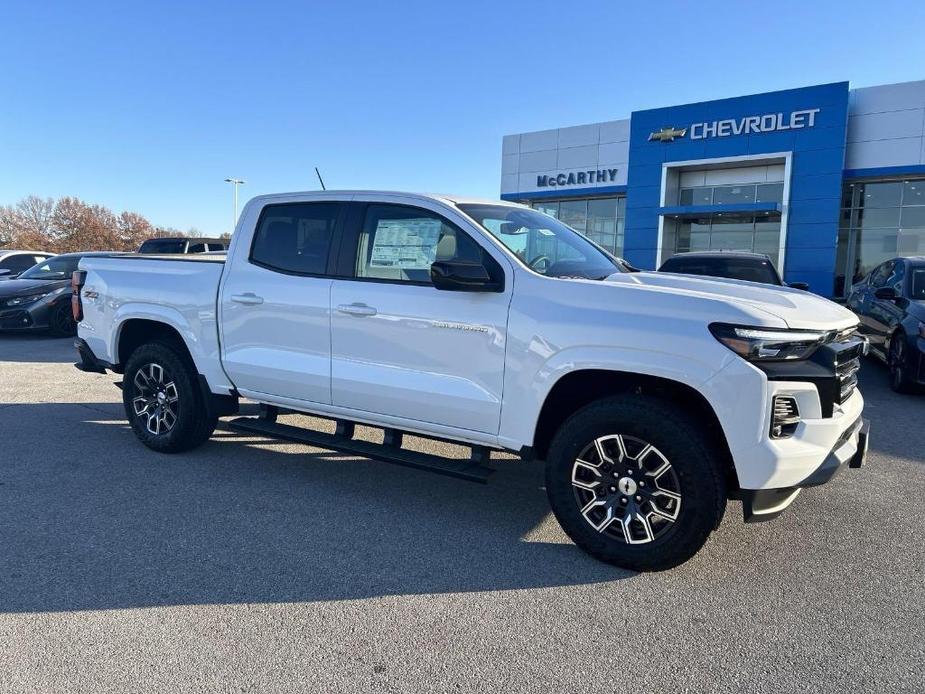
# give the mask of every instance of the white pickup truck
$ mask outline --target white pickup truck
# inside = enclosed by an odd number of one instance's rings
[[[729,498],[742,500],[746,522],[774,518],[804,489],[827,481],[843,466],[859,467],[865,458],[868,434],[856,374],[866,342],[854,334],[858,319],[846,309],[804,291],[684,275],[625,271],[625,265],[556,219],[520,205],[417,194],[354,191],[260,196],[248,202],[226,256],[129,256],[85,258],[73,281],[81,369],[121,373],[125,412],[137,437],[154,451],[179,452],[206,442],[220,417],[236,413],[239,397],[260,402],[263,417],[234,420],[244,429],[300,440],[293,427],[276,421],[278,412],[305,412],[337,421],[337,434],[306,432],[304,440],[412,465],[415,456],[401,446],[403,432],[471,445],[475,461],[453,469],[464,477],[482,474],[486,451],[498,449],[545,461],[547,494],[557,519],[574,542],[599,559],[630,569],[657,570],[675,566],[693,556],[721,521]],[[353,438],[355,422],[385,429],[382,445]]]

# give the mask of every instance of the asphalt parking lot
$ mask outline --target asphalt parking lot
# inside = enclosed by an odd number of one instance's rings
[[[0,692],[563,691],[778,692],[925,691],[925,396],[897,396],[887,389],[884,369],[867,362],[861,377],[873,434],[868,467],[840,474],[830,485],[803,493],[783,517],[772,523],[744,526],[739,503],[730,503],[723,525],[694,560],[668,573],[636,575],[596,562],[571,545],[549,513],[539,465],[500,459],[492,482],[484,485],[223,430],[197,451],[178,456],[159,456],[138,444],[125,423],[114,377],[79,373],[69,340],[0,335]]]

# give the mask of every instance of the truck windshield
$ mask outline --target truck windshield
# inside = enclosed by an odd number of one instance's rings
[[[576,231],[551,216],[533,210],[499,205],[473,204],[459,204],[459,208],[507,247],[526,265],[536,272],[550,277],[567,278],[602,279],[617,272],[625,272],[615,260]]]

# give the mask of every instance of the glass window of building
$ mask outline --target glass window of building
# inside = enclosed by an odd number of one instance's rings
[[[534,209],[549,215],[555,218],[558,218],[559,210],[559,202],[538,202],[533,205]]]
[[[680,192],[679,205],[709,205],[713,204],[713,188],[709,187],[697,187],[695,188],[682,188]]]
[[[679,192],[679,204],[683,206],[696,205],[711,205],[752,203],[756,202],[769,203],[780,203],[783,199],[783,181],[774,183],[754,184],[755,183],[701,187],[681,188]]]
[[[852,284],[861,280],[883,262],[894,257],[925,254],[925,179],[912,180],[857,182],[849,183],[844,186],[839,229],[835,288],[835,296],[846,296]]]
[[[666,220],[666,240],[672,237],[667,225],[676,223],[673,253],[682,253],[690,251],[723,250],[748,251],[766,253],[777,266],[780,241],[780,215],[773,213],[755,217],[739,215],[715,214],[702,217],[677,220]],[[669,240],[668,247],[672,246]]]
[[[858,202],[858,207],[869,208],[889,208],[901,206],[903,188],[903,184],[899,182],[885,182],[883,183],[867,183],[861,189],[862,194]]]
[[[755,202],[756,188],[755,184],[736,184],[738,185],[720,186],[714,187],[713,199],[715,205],[726,204],[732,204],[751,203]]]
[[[757,184],[756,202],[769,203],[781,203],[783,200],[783,182],[778,183],[762,184]]]
[[[615,255],[620,256],[623,252],[625,208],[625,196],[605,198],[574,199],[555,201],[537,201],[532,204],[532,208],[550,215],[558,219]]]
[[[587,227],[587,200],[582,200],[570,201],[561,201],[559,205],[559,220],[577,231],[584,233]]]

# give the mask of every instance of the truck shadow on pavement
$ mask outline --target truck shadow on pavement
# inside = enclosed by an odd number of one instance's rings
[[[126,608],[186,604],[264,603],[339,600],[394,595],[517,589],[608,582],[634,575],[591,559],[568,541],[549,514],[540,464],[501,460],[491,483],[481,485],[342,454],[323,452],[218,430],[213,440],[195,451],[175,456],[155,454],[139,444],[123,420],[122,406],[112,402],[8,405],[0,413],[6,455],[0,473],[0,612],[37,612]]]

